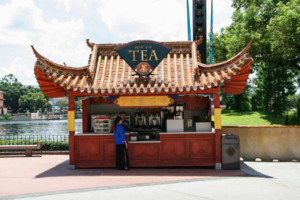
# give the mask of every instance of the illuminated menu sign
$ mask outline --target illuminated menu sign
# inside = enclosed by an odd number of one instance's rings
[[[160,95],[158,96],[121,96],[117,98],[114,102],[114,103],[120,107],[166,107],[172,104],[174,101],[172,98],[166,95]]]

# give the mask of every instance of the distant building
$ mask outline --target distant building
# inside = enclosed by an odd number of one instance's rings
[[[7,114],[7,108],[4,107],[4,104],[3,91],[0,91],[0,114]]]

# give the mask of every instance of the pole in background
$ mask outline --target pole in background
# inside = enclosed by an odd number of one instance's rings
[[[213,0],[211,0],[211,19],[210,32],[210,36],[209,51],[209,64],[212,64],[213,52],[213,48],[212,50],[213,44]]]
[[[190,29],[191,31],[190,24],[190,20],[189,5],[189,1],[187,0],[187,22],[188,36],[188,41],[191,41],[191,32]]]
[[[199,46],[198,44],[197,50],[200,52],[201,58],[201,63],[207,64],[207,56],[206,58],[207,52],[206,42],[207,38],[206,27],[206,0],[193,0],[193,40],[196,41],[203,37],[202,42]]]
[[[53,97],[52,102],[52,107],[54,113],[55,110],[55,99]]]

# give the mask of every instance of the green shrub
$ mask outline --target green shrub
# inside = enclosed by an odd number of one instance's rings
[[[11,119],[11,115],[10,114],[6,114],[2,117],[6,120]]]
[[[47,141],[42,141],[42,150],[45,151],[49,151],[64,150],[69,150],[69,145],[68,141],[59,141],[55,142]]]
[[[11,120],[12,118],[10,114],[4,114],[1,118],[0,116],[0,120]]]
[[[240,107],[240,111],[244,112],[247,111],[251,111],[252,110],[252,106],[250,102],[248,101],[242,101]]]
[[[42,146],[41,150],[44,151],[54,151],[69,150],[69,144],[67,140],[57,141],[51,141],[43,140],[42,142]],[[12,140],[1,140],[0,143],[2,145],[13,145],[11,144],[18,145],[31,145],[37,144],[38,141],[40,141],[40,140],[36,140],[22,139],[16,140],[10,139]]]

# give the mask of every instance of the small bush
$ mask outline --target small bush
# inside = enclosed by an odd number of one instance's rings
[[[299,97],[296,103],[296,107],[297,111],[293,114],[291,116],[287,115],[285,117],[285,124],[288,125],[300,125],[300,99]]]
[[[240,105],[240,111],[242,112],[251,111],[252,110],[252,106],[250,102],[248,101],[242,101]]]

